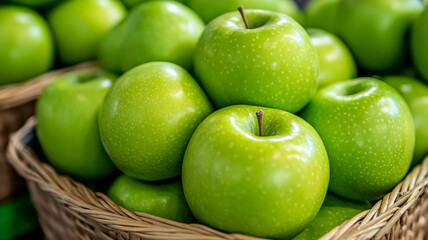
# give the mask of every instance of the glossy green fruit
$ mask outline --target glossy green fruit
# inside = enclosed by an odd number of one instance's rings
[[[341,0],[312,0],[306,5],[305,10],[305,18],[306,16],[305,25],[306,27],[315,28],[319,28],[328,31],[332,33],[337,34],[338,22],[338,6]]]
[[[368,203],[361,203],[353,202],[348,200],[342,199],[331,194],[327,194],[323,204],[320,210],[316,216],[309,224],[302,233],[301,233],[293,240],[316,240],[320,238],[337,226],[343,223],[343,222],[352,218],[363,211],[371,208],[371,205]]]
[[[72,64],[88,60],[96,59],[100,42],[109,31],[112,28],[125,17],[126,11],[122,3],[117,0],[69,0],[61,4],[55,8],[49,13],[48,18],[50,24],[57,44],[60,60],[65,64]]]
[[[179,180],[173,180],[169,182],[160,182],[150,183],[131,178],[125,175],[121,175],[113,182],[108,191],[108,195],[114,202],[130,211],[146,213],[172,220],[187,223],[195,221],[185,199],[181,183]]]
[[[150,1],[139,5],[133,9],[126,19],[108,34],[101,45],[100,58],[101,64],[108,69],[117,72],[124,72],[134,67],[144,63],[155,61],[165,61],[177,64],[187,69],[191,68],[194,49],[201,34],[204,28],[204,24],[197,14],[181,3],[172,1]]]
[[[401,76],[390,76],[384,78],[384,81],[399,91],[406,101],[412,113],[415,127],[415,137],[416,135],[415,149],[412,164],[413,166],[421,162],[428,154],[428,87],[417,80],[413,78],[409,77]]]
[[[330,162],[331,172],[329,190],[343,197],[358,200],[375,200],[389,192],[394,186],[398,184],[408,171],[412,159],[415,141],[415,131],[412,116],[409,108],[400,94],[384,82],[369,78],[362,78],[354,80],[336,83],[321,89],[302,113],[302,117],[310,123],[319,133],[326,147]]]
[[[368,70],[375,71],[386,71],[391,70],[403,63],[406,52],[406,34],[409,30],[412,23],[420,14],[423,8],[423,3],[419,0],[342,0],[339,4],[338,14],[339,35],[351,50],[360,66]]]
[[[425,10],[421,16],[419,20],[417,20],[412,30],[412,40],[411,38],[412,55],[415,66],[426,82],[428,82],[428,45],[427,47],[428,39],[428,7],[425,7]]]
[[[135,7],[136,6],[144,2],[153,1],[155,0],[122,0],[125,5],[129,8]],[[186,0],[176,0],[175,1],[183,2]],[[158,1],[162,1],[163,0],[156,0]],[[168,1],[169,0],[165,0],[163,1]]]
[[[319,67],[318,57],[307,33],[299,24],[289,17],[283,14],[260,10],[246,10],[245,12],[251,29],[246,29],[243,20],[238,11],[223,15],[208,24],[196,48],[194,67],[197,78],[204,89],[217,108],[238,104],[245,104],[276,108],[292,112],[297,112],[306,105],[316,92]]]
[[[120,77],[107,96],[101,108],[99,120],[101,138],[107,152],[117,167],[129,176],[143,180],[152,181],[167,179],[180,175],[181,171],[182,160],[186,146],[193,132],[201,121],[212,112],[212,106],[202,90],[191,76],[182,68],[175,64],[163,62],[154,62],[141,65],[131,70]]]
[[[28,8],[15,6],[0,6],[0,85],[15,83],[24,81],[43,73],[52,66],[53,58],[53,45],[49,28],[43,18],[36,12]]]
[[[302,24],[303,22],[303,17],[298,7],[294,1],[290,0],[187,0],[187,4],[197,13],[201,16],[203,20],[207,23],[211,21],[217,17],[225,13],[235,11],[238,7],[242,5],[246,9],[258,9],[278,12],[283,13],[288,15],[298,22]]]
[[[352,55],[344,43],[334,35],[321,29],[307,29],[309,35],[312,43],[317,51],[320,65],[320,69],[318,77],[319,87],[320,88],[342,80],[347,80],[356,77],[357,73],[356,65]]]
[[[327,191],[329,176],[329,163],[325,148],[318,134],[310,125],[300,118],[282,110],[240,105],[220,109],[208,117],[197,128],[190,141],[184,157],[182,177],[184,193],[194,216],[202,223],[227,232],[234,232],[269,238],[290,238],[299,233],[316,214],[321,206]],[[259,136],[256,112],[260,108],[263,112],[263,136]]]
[[[67,74],[61,77],[47,86],[43,91],[37,103],[36,114],[38,120],[37,127],[37,133],[41,146],[49,161],[55,168],[69,175],[83,179],[90,180],[102,178],[112,173],[115,168],[113,164],[105,152],[101,143],[98,131],[98,126],[97,122],[99,109],[104,98],[112,83],[114,77],[101,75],[92,71],[80,71]]]

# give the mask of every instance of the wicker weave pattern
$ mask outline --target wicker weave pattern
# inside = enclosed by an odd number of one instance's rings
[[[68,72],[80,69],[96,69],[97,65],[94,63],[83,63],[75,66],[54,71],[28,81],[24,83],[12,85],[4,87],[0,87],[0,185],[0,204],[3,202],[8,200],[13,194],[21,190],[25,183],[7,163],[6,158],[6,150],[9,140],[9,135],[20,128],[30,116],[34,115],[34,106],[35,100],[39,95],[42,89],[49,83],[61,75]]]
[[[31,150],[24,146],[20,141],[34,126],[36,122],[33,117],[20,131],[13,135],[8,152],[10,162],[20,174],[26,178],[32,194],[33,200],[39,213],[40,220],[47,239],[61,239],[65,236],[69,239],[207,239],[238,239],[247,240],[255,238],[237,234],[226,234],[199,224],[184,224],[164,219],[147,214],[130,212],[116,205],[102,193],[94,193],[83,185],[66,176],[60,176],[47,164],[40,162]],[[428,157],[422,165],[417,166],[391,193],[387,195],[372,208],[345,222],[322,238],[323,240],[332,239],[369,239],[374,237],[378,239],[427,239],[427,229],[426,225],[428,214],[427,193],[428,177]]]

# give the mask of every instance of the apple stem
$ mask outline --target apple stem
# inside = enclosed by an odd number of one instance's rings
[[[244,22],[247,29],[250,29],[249,26],[247,19],[244,12],[243,6],[241,5],[238,9],[242,17]]]
[[[257,110],[256,114],[257,116],[259,128],[259,136],[263,136],[263,111],[259,109],[260,110]]]

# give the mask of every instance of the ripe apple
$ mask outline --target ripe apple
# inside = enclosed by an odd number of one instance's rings
[[[214,104],[218,108],[236,104],[246,104],[277,108],[291,112],[296,112],[305,106],[314,95],[317,89],[317,79],[319,68],[318,57],[307,33],[298,23],[291,18],[283,14],[260,10],[246,10],[245,14],[249,24],[249,30],[245,26],[244,21],[237,11],[223,15],[208,24],[196,48],[194,64],[194,69],[198,80]]]
[[[331,172],[329,190],[336,194],[346,198],[357,200],[375,200],[386,194],[404,177],[408,170],[412,159],[415,141],[415,131],[411,113],[406,103],[397,91],[382,81],[369,78],[361,78],[350,81],[346,81],[333,84],[320,90],[315,97],[302,113],[302,117],[310,123],[318,132],[323,140],[327,150],[330,162]]]
[[[184,197],[182,186],[180,180],[173,180],[166,182],[157,182],[151,183],[138,180],[125,175],[121,175],[113,182],[108,191],[108,195],[114,202],[130,211],[146,213],[172,220],[186,223],[190,223],[194,221],[193,216]]]
[[[428,87],[417,80],[413,78],[409,77],[401,76],[389,76],[384,78],[384,81],[396,89],[403,96],[411,110],[413,117],[415,128],[415,135],[416,139],[415,144],[415,149],[413,158],[412,165],[413,166],[421,162],[428,154],[428,94]]]
[[[343,222],[352,218],[363,211],[371,208],[371,204],[365,203],[354,202],[337,197],[331,194],[327,194],[325,198],[324,202],[320,210],[316,216],[308,225],[303,232],[292,240],[317,240],[326,234],[334,228],[339,225],[343,223]]]
[[[150,1],[141,4],[134,8],[126,18],[117,27],[107,34],[101,45],[100,55],[99,57],[102,64],[105,68],[118,72],[124,72],[134,67],[144,63],[155,61],[166,61],[178,64],[187,69],[190,69],[193,57],[194,49],[205,25],[198,15],[186,6],[178,2],[170,1]]]
[[[283,13],[288,15],[298,22],[303,24],[303,17],[296,3],[292,0],[214,0],[187,0],[187,5],[193,9],[197,13],[201,16],[203,20],[207,23],[211,21],[215,18],[225,13],[235,11],[239,6],[243,5],[247,9],[258,9],[278,12]]]
[[[421,16],[415,23],[412,30],[411,43],[412,55],[415,66],[424,79],[424,80],[428,82],[428,49],[427,45],[428,41],[428,7],[425,7],[425,9]]]
[[[44,72],[52,66],[53,60],[53,45],[50,31],[44,19],[36,12],[28,8],[15,6],[0,6],[0,85],[15,83],[27,80]]]
[[[126,13],[125,8],[121,2],[117,0],[68,0],[56,7],[48,14],[48,20],[53,32],[56,41],[61,62],[65,64],[72,64],[83,61],[95,59],[97,55],[99,44],[107,32],[123,19]]]
[[[191,76],[182,68],[175,64],[163,62],[152,62],[137,67],[129,71],[120,77],[107,96],[101,108],[99,119],[100,133],[102,141],[107,152],[117,167],[127,175],[142,180],[153,181],[167,179],[180,175],[183,155],[188,142],[193,132],[201,121],[212,112],[212,106],[202,90]]]
[[[317,213],[324,199],[328,187],[329,173],[329,163],[325,148],[318,134],[310,125],[300,118],[282,110],[240,105],[236,105],[221,109],[210,115],[198,126],[189,143],[184,158],[182,176],[184,194],[191,210],[198,221],[224,231],[241,233],[270,238],[289,238],[298,234]],[[263,119],[259,120],[263,111]]]
[[[341,0],[313,0],[309,1],[304,10],[306,19],[305,20],[305,25],[306,27],[323,29],[332,33],[337,34],[337,29],[338,21],[337,23],[338,15],[338,6]]]
[[[367,70],[374,71],[388,71],[398,66],[403,63],[406,52],[406,35],[412,23],[420,14],[423,8],[423,3],[419,0],[343,0],[339,2],[338,16],[338,29],[339,35],[348,46],[354,55],[359,65]]]
[[[307,30],[313,45],[317,51],[320,65],[320,69],[318,77],[319,87],[320,88],[335,82],[346,80],[356,77],[357,73],[356,65],[352,55],[344,43],[334,35],[321,29],[314,29],[312,28]]]
[[[67,74],[61,77],[47,86],[43,91],[37,103],[36,114],[38,120],[37,127],[37,133],[41,146],[49,161],[56,169],[75,177],[87,180],[92,180],[102,178],[112,173],[115,168],[113,164],[105,152],[101,143],[98,131],[98,126],[97,122],[99,109],[104,98],[111,85],[114,78],[113,76],[99,73],[94,73],[94,71],[85,70]]]

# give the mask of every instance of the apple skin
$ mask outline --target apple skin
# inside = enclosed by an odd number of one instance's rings
[[[389,71],[402,64],[404,61],[407,49],[406,46],[406,34],[410,28],[413,22],[420,14],[423,8],[423,3],[419,0],[342,0],[339,4],[338,29],[339,35],[351,50],[360,66],[369,71]]]
[[[397,91],[382,81],[369,78],[361,78],[351,81],[339,82],[321,89],[302,113],[302,117],[306,120],[317,130],[324,142],[329,156],[331,170],[329,190],[337,195],[354,200],[375,200],[380,198],[390,191],[405,176],[411,163],[415,144],[415,131],[412,116],[409,108],[404,100]]]
[[[182,177],[184,193],[189,206],[197,220],[204,224],[229,232],[234,232],[269,238],[290,238],[299,233],[316,214],[321,206],[327,191],[329,178],[329,163],[325,148],[319,136],[311,126],[299,117],[281,110],[252,106],[236,105],[221,109],[210,115],[198,126],[189,143],[184,157]],[[263,126],[264,136],[259,137],[256,112],[259,108],[263,111]]]
[[[351,53],[344,43],[339,38],[332,34],[323,30],[311,28],[307,30],[313,45],[317,51],[320,65],[320,69],[318,77],[319,87],[320,88],[338,81],[347,80],[356,77],[357,73],[356,64]]]
[[[155,0],[122,0],[125,5],[129,8],[132,8],[144,2],[153,1]],[[183,2],[186,0],[174,0],[179,2]],[[167,0],[156,0],[159,1],[169,1]]]
[[[63,0],[8,0],[8,2],[15,4],[23,5],[32,8],[38,8],[36,9],[48,7],[59,2],[65,1]]]
[[[324,202],[320,210],[316,216],[309,224],[302,233],[301,233],[296,237],[292,240],[317,240],[329,232],[335,227],[352,218],[363,211],[370,209],[372,206],[368,202],[364,203],[354,202],[340,198],[328,193],[325,198]]]
[[[201,121],[213,111],[212,106],[202,90],[190,74],[178,65],[164,62],[153,62],[138,66],[121,76],[106,97],[100,111],[99,122],[101,139],[108,154],[119,169],[127,175],[141,180],[154,181],[171,178],[180,175],[183,156],[188,142],[193,132]]]
[[[428,7],[425,7],[425,9],[421,16],[415,23],[412,30],[411,43],[412,55],[414,64],[418,71],[426,82],[428,82],[428,49],[427,45],[428,39]]]
[[[108,191],[108,195],[114,202],[130,211],[146,213],[172,220],[185,223],[191,223],[195,221],[192,214],[185,199],[181,183],[179,180],[173,180],[166,182],[159,182],[151,183],[138,180],[125,175],[121,175],[113,182]]]
[[[243,21],[238,11],[225,14],[209,23],[201,37],[196,49],[194,64],[195,73],[200,83],[217,108],[238,104],[255,105],[280,109],[294,113],[304,107],[315,94],[317,89],[317,80],[319,65],[317,54],[306,31],[296,22],[291,18],[283,14],[260,10],[246,10],[245,12],[251,29],[246,29]]]
[[[53,44],[51,34],[46,22],[38,13],[28,8],[15,6],[0,6],[0,73],[0,85],[22,82],[38,75],[51,68],[53,61]]]
[[[304,10],[305,16],[305,26],[311,28],[317,28],[325,30],[332,33],[337,34],[338,32],[337,28],[338,22],[337,23],[338,15],[338,6],[341,0],[311,0],[306,6]]]
[[[85,70],[71,73],[64,75],[48,85],[43,91],[37,103],[36,109],[37,123],[37,133],[41,146],[49,161],[55,168],[74,177],[86,180],[93,180],[102,178],[107,176],[113,172],[115,168],[102,146],[98,131],[98,114],[101,104],[115,77],[112,76]]]
[[[48,15],[48,20],[57,44],[59,57],[62,63],[68,65],[84,61],[95,59],[97,56],[99,45],[106,34],[125,17],[126,10],[124,6],[120,1],[114,0],[69,0],[55,7]]]
[[[124,72],[134,67],[144,63],[155,61],[165,61],[177,64],[189,70],[191,68],[194,49],[201,34],[205,26],[199,16],[186,6],[178,2],[170,1],[149,1],[141,4],[134,8],[126,18],[117,27],[107,34],[102,43],[99,57],[102,65],[106,68],[116,72]]]
[[[242,5],[246,9],[258,9],[278,12],[286,14],[301,24],[303,24],[303,16],[299,8],[295,2],[291,0],[214,0],[187,0],[186,4],[202,17],[203,20],[207,23],[211,21],[217,17],[225,13],[236,11],[238,7]]]
[[[422,161],[428,154],[428,87],[414,78],[403,76],[388,76],[383,78],[384,81],[394,88],[403,96],[411,110],[413,117],[415,128],[415,135],[416,139],[415,144],[415,149],[412,164],[414,166]]]

